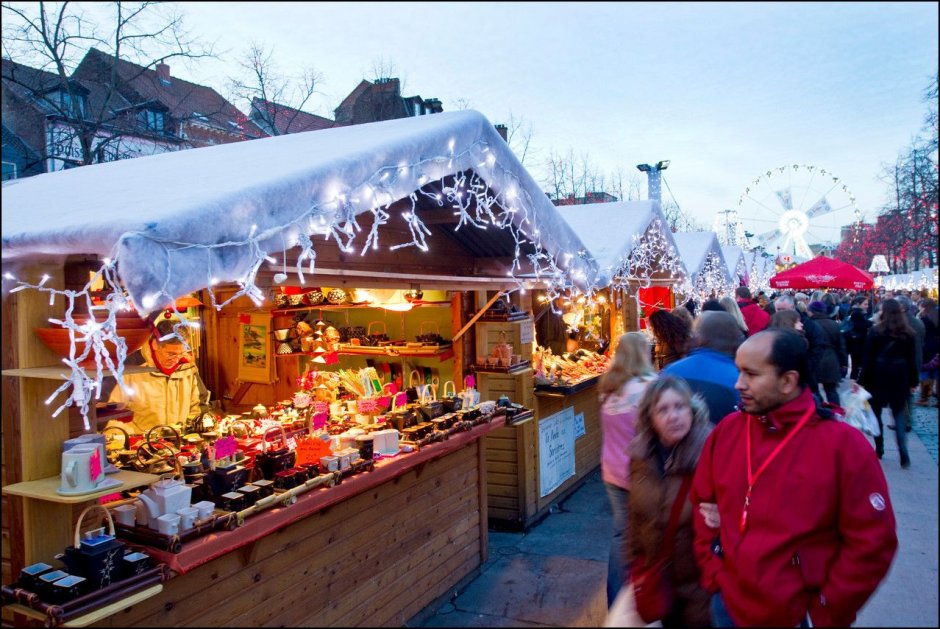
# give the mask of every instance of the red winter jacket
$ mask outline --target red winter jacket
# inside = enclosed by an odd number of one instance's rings
[[[746,457],[746,429],[751,428],[752,468],[754,473],[793,426],[815,404],[808,387],[800,395],[763,418],[736,412],[721,420],[706,441],[689,495],[692,503],[717,502],[720,516],[720,542],[723,558],[712,550],[717,531],[708,528],[697,509],[694,520],[696,560],[702,571],[702,585],[711,592],[720,590],[732,619],[740,626],[797,626],[809,611],[813,626],[849,626],[888,571],[897,547],[895,520],[883,471],[868,441],[860,431],[845,423],[815,415],[784,447],[756,481],[752,489],[747,526],[743,535],[739,528],[748,481]]]
[[[771,317],[760,305],[752,301],[738,301],[737,303],[741,311],[748,329],[748,337],[752,336],[768,327]]]

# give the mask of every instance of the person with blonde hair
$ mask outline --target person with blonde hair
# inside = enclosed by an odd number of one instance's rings
[[[609,553],[607,587],[608,607],[613,603],[627,574],[628,568],[625,543],[628,499],[630,489],[628,445],[635,435],[635,422],[638,403],[648,384],[657,377],[651,362],[651,344],[647,335],[640,332],[628,332],[620,337],[607,372],[602,375],[598,384],[601,406],[600,413],[602,442],[601,463],[602,478],[611,503],[613,518],[611,544]]]
[[[719,299],[719,302],[726,312],[728,312],[735,320],[745,337],[749,335],[748,327],[741,310],[735,299],[729,296],[724,296]]]

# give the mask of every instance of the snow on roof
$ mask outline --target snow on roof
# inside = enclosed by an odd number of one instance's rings
[[[585,244],[587,253],[597,262],[598,273],[593,282],[595,289],[607,286],[626,261],[635,245],[634,236],[642,236],[657,218],[664,227],[663,232],[668,243],[674,247],[672,236],[658,203],[648,200],[561,206],[557,207],[558,212],[579,238]]]
[[[313,217],[324,218],[327,225],[347,225],[351,217],[412,195],[422,185],[462,171],[472,170],[487,182],[491,195],[500,194],[499,204],[512,212],[512,223],[555,258],[578,286],[597,274],[593,260],[563,254],[577,252],[585,247],[487,119],[476,111],[458,111],[232,143],[105,163],[31,177],[4,189],[2,200],[2,257],[5,262],[16,259],[46,259],[53,255],[80,253],[120,259],[119,273],[137,306],[147,311],[140,297],[154,293],[178,296],[207,286],[212,277],[224,282],[243,279],[257,259],[257,250],[279,252],[307,234]]]
[[[726,272],[726,279],[730,282],[732,277],[727,272],[727,268],[718,239],[715,232],[681,232],[672,234],[676,244],[679,255],[683,262],[690,277],[694,279],[703,268],[709,253],[714,253],[720,258],[723,268]]]
[[[722,245],[721,248],[722,254],[732,278],[736,277],[738,273],[738,269],[739,265],[745,265],[744,256],[744,252],[741,247],[729,245]]]

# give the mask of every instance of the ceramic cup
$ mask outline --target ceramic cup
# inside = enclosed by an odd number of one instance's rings
[[[135,526],[137,507],[133,504],[124,504],[113,508],[112,511],[114,518],[120,524],[131,527]]]
[[[98,483],[105,479],[103,467],[105,461],[101,461],[98,475],[92,479],[90,466],[92,455],[100,453],[100,444],[79,444],[62,453],[62,460],[60,490],[71,493],[86,493],[95,491]]]
[[[191,506],[178,510],[177,513],[180,517],[180,525],[179,523],[180,530],[187,530],[193,528],[196,519],[199,513],[199,509]]]
[[[179,533],[179,529],[181,517],[177,514],[171,514],[167,513],[156,518],[157,529],[161,534],[168,535],[175,535]]]
[[[198,502],[193,505],[198,511],[198,519],[203,520],[211,516],[215,508],[215,504],[210,501],[206,500]]]

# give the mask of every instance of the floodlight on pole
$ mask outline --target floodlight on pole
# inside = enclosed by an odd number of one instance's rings
[[[661,171],[665,170],[670,163],[670,160],[660,160],[655,166],[645,163],[636,165],[636,168],[640,171],[646,173],[648,178],[648,199],[661,203]]]

